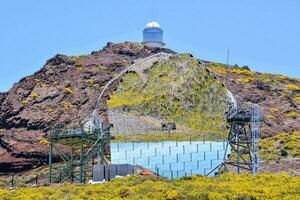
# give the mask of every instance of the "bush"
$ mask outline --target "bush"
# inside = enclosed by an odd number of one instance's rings
[[[66,94],[70,94],[73,93],[72,89],[71,89],[67,87],[64,89],[64,91]]]
[[[286,88],[290,90],[300,90],[300,87],[296,85],[291,84],[287,84],[289,85],[286,85]]]
[[[50,113],[55,111],[53,110],[55,109],[50,108],[46,110]]]
[[[209,67],[212,71],[218,74],[222,75],[226,75],[228,73],[226,69],[219,64],[211,64]]]
[[[255,73],[251,71],[246,69],[234,68],[236,69],[234,69],[230,72],[244,75],[252,75]]]
[[[276,78],[284,80],[288,80],[289,78],[289,77],[282,75],[275,75]]]
[[[35,93],[33,93],[32,92],[31,97],[35,99],[35,98],[39,97],[39,94]]]
[[[267,118],[271,120],[277,120],[275,119],[277,118],[272,115],[267,115]]]
[[[287,157],[288,153],[285,149],[281,149],[280,151],[280,155],[285,157],[286,155]]]
[[[71,103],[67,102],[63,102],[63,106],[65,110],[68,110],[74,107],[73,106]]]
[[[300,102],[300,96],[298,96],[293,99],[295,102]]]
[[[280,110],[277,108],[272,107],[268,110],[273,113],[274,112],[278,112]]]
[[[300,117],[300,114],[296,112],[290,112],[286,114],[286,118],[287,117],[295,118]]]
[[[93,80],[87,80],[87,83],[90,87],[93,86],[94,82]]]
[[[250,77],[246,78],[238,78],[237,81],[243,83],[249,83],[255,80],[254,78]]]
[[[23,100],[20,102],[24,105],[26,105],[30,102],[27,100]]]
[[[300,157],[300,131],[294,131],[296,132],[288,133],[282,133],[275,135],[275,136],[263,139],[260,143],[260,154],[263,159],[268,160],[272,160],[277,159],[283,156],[287,156],[289,155],[295,157]]]
[[[39,144],[44,145],[48,145],[49,143],[47,140],[43,139],[39,141]]]

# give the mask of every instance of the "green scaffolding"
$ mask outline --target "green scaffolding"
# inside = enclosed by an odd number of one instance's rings
[[[109,145],[109,136],[110,138],[109,130],[109,126],[105,127],[103,126],[86,130],[82,127],[78,128],[72,128],[66,125],[62,124],[56,124],[52,129],[50,136],[49,153],[49,183],[76,182],[85,183],[90,176],[92,176],[87,173],[90,172],[93,164],[94,165],[96,161],[100,164],[109,164],[110,160],[110,150],[105,148]],[[59,161],[58,163],[54,163],[54,161]]]

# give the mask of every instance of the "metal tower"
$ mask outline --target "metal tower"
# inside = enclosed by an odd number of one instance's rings
[[[261,119],[260,109],[257,104],[253,104],[250,112],[237,108],[236,110],[229,112],[227,116],[227,120],[230,125],[230,131],[227,140],[227,144],[224,157],[224,163],[219,167],[220,171],[233,171],[235,168],[237,173],[248,171],[252,173],[252,174],[256,174],[257,172],[259,161],[259,151],[258,146],[260,134],[259,127],[260,129]],[[232,151],[229,154],[228,151]]]
[[[86,178],[93,175],[88,175],[88,171],[91,171],[90,165],[94,164],[94,159],[98,159],[100,164],[107,164],[110,160],[110,152],[106,148],[107,144],[109,144],[110,135],[109,130],[109,126],[101,126],[101,128],[94,128],[86,131],[83,127],[79,128],[73,128],[66,125],[60,124],[56,124],[53,128],[51,132],[49,148],[49,183],[61,183],[67,181],[72,182],[76,181],[82,183],[86,183]],[[55,160],[63,160],[63,165],[54,165],[53,162]]]

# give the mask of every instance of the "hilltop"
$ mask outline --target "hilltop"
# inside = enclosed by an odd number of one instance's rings
[[[30,76],[23,78],[6,93],[0,93],[0,166],[1,172],[23,171],[47,164],[48,148],[42,141],[48,137],[51,127],[56,123],[67,123],[78,124],[93,110],[98,93],[108,81],[138,59],[161,52],[176,53],[169,49],[160,48],[152,49],[137,43],[126,42],[117,44],[109,43],[101,50],[93,52],[88,55],[73,56],[57,55],[47,61],[45,65],[37,72]],[[286,166],[280,165],[275,172],[288,170],[286,168],[300,169],[299,164],[294,160],[300,157],[299,133],[300,127],[299,119],[300,97],[300,80],[280,75],[268,74],[250,71],[249,67],[229,66],[219,63],[202,61],[203,64],[211,73],[203,69],[199,71],[199,78],[212,83],[218,88],[218,83],[214,83],[215,77],[228,88],[238,100],[246,106],[254,102],[261,106],[264,116],[262,127],[262,142],[261,151],[264,159],[272,162],[277,159],[284,159]],[[110,86],[101,105],[101,110],[106,110],[106,102],[110,97],[111,106],[118,102],[112,100],[120,98],[120,91],[118,87],[119,81]],[[135,76],[128,74],[130,83],[139,83]],[[213,103],[207,106],[223,104],[217,100]],[[195,59],[189,55],[185,55],[187,60]],[[179,65],[180,60],[174,59],[174,63]],[[142,107],[133,107],[142,104],[138,103],[131,108],[136,109]],[[208,90],[203,91],[203,95],[209,94]],[[126,77],[120,85],[126,84]],[[192,81],[187,84],[196,87]],[[138,92],[138,88],[133,88],[133,92]],[[267,164],[264,169],[271,170]],[[221,107],[213,108],[222,111]],[[165,77],[167,83],[170,77]],[[156,105],[154,100],[151,105]],[[141,95],[144,99],[147,97]],[[177,90],[181,91],[182,87]]]

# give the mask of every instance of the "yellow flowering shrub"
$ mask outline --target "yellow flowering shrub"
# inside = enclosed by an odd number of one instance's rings
[[[27,100],[23,100],[20,102],[24,105],[26,105],[30,102]]]
[[[293,99],[295,102],[300,102],[300,96],[298,96]]]
[[[47,84],[45,83],[41,83],[41,87],[47,87]]]
[[[1,128],[0,131],[0,133],[4,132],[4,129]]]
[[[292,117],[293,118],[300,117],[300,114],[296,112],[292,112],[294,111],[288,113],[287,112],[286,117]]]
[[[0,199],[34,199],[38,200],[43,199],[101,199],[105,200],[116,199],[145,200],[171,200],[184,199],[199,200],[204,199],[208,200],[213,199],[283,199],[299,199],[300,193],[299,187],[300,177],[276,174],[259,174],[254,176],[249,174],[224,174],[217,177],[192,176],[173,180],[169,180],[161,178],[149,177],[144,177],[136,175],[115,179],[108,183],[92,185],[82,185],[70,184],[42,187],[35,187],[21,188],[13,190],[0,189]]]
[[[89,85],[90,87],[93,86],[94,82],[93,80],[87,80],[88,87]]]
[[[68,110],[74,107],[71,103],[67,102],[63,102],[63,106],[65,110]]]
[[[53,108],[52,108],[50,108],[46,110],[50,113],[55,111],[54,110]]]
[[[275,135],[275,136],[263,139],[260,142],[260,155],[264,160],[268,160],[289,156],[296,157],[300,157],[300,131],[294,131],[296,132],[288,133],[282,133]]]
[[[214,72],[221,75],[226,75],[228,72],[225,68],[218,64],[212,64],[212,65],[208,67]]]
[[[289,77],[282,75],[275,75],[276,78],[284,80],[288,80],[289,78]]]
[[[235,68],[230,71],[233,73],[245,75],[252,75],[255,73],[251,71],[246,69]]]
[[[39,144],[44,145],[48,145],[49,143],[47,140],[43,139],[39,141]]]
[[[290,90],[300,90],[300,87],[296,85],[291,84],[287,84],[289,85],[286,85],[286,88]]]
[[[35,99],[35,98],[39,97],[39,94],[35,93],[33,93],[32,92],[31,97]]]
[[[249,77],[245,78],[241,78],[235,79],[239,82],[244,83],[249,83],[255,80],[255,78]]]
[[[271,120],[277,120],[275,119],[277,118],[272,115],[267,115],[266,117]]]
[[[268,110],[273,113],[275,112],[278,112],[280,110],[277,108],[272,107]]]
[[[67,87],[64,89],[64,91],[66,94],[70,94],[73,93],[72,89]]]

